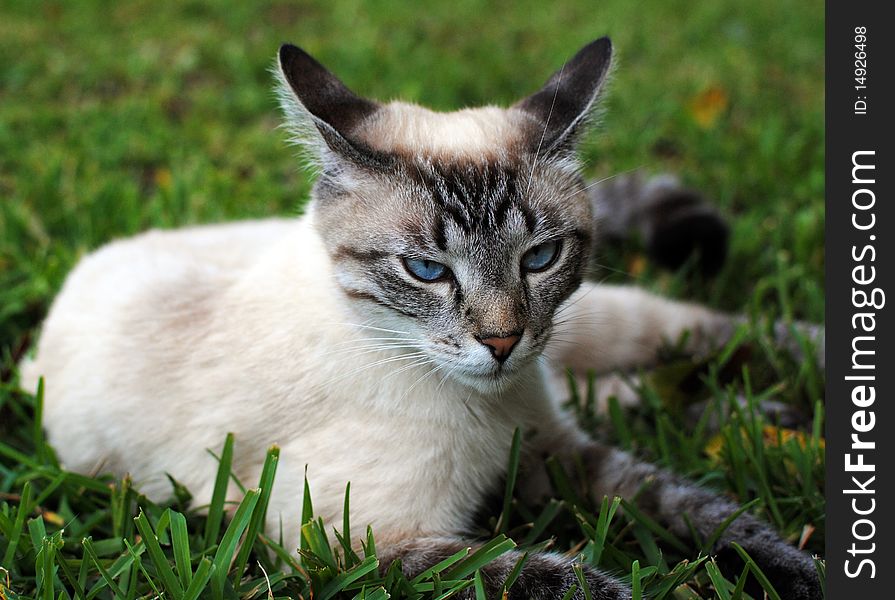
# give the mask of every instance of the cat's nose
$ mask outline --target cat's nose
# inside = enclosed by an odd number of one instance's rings
[[[503,363],[509,356],[513,349],[521,338],[521,332],[504,336],[476,337],[479,342],[489,348],[494,358],[499,362]]]

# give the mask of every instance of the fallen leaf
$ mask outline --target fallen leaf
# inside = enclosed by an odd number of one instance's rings
[[[723,88],[717,86],[713,86],[701,92],[691,99],[689,106],[690,112],[697,124],[704,128],[709,128],[713,126],[728,105],[728,96],[726,92]]]

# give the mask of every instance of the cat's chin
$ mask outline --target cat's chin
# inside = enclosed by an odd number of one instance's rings
[[[484,368],[480,370],[464,369],[456,369],[449,376],[458,383],[484,394],[500,394],[519,379],[525,365],[532,361],[519,360],[511,364],[507,363],[488,369]]]

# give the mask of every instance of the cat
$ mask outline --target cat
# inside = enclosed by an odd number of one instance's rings
[[[643,509],[679,536],[690,536],[685,513],[705,540],[737,507],[734,503],[584,434],[561,409],[548,372],[555,365],[606,372],[649,365],[665,342],[684,338],[692,353],[720,343],[734,330],[739,318],[693,304],[669,301],[633,287],[598,285],[584,280],[601,222],[594,216],[615,188],[624,196],[648,198],[654,187],[612,184],[586,189],[576,151],[610,71],[612,47],[607,37],[586,45],[536,92],[507,109],[492,106],[440,113],[400,101],[383,104],[357,96],[316,60],[294,45],[280,47],[277,87],[289,129],[318,174],[310,203],[302,218],[265,220],[157,231],[110,243],[83,259],[68,277],[47,316],[33,361],[22,366],[22,384],[31,390],[45,376],[45,428],[67,469],[130,473],[149,497],[164,500],[170,489],[166,472],[191,490],[196,506],[210,502],[217,464],[205,449],[218,447],[228,432],[235,432],[234,474],[243,481],[257,481],[266,447],[276,442],[282,451],[266,527],[299,546],[298,507],[307,470],[316,512],[329,524],[340,521],[345,483],[351,481],[353,524],[374,526],[382,566],[400,557],[405,573],[412,576],[470,543],[463,539],[478,506],[503,477],[514,429],[525,431],[521,494],[537,499],[548,491],[543,456],[583,461],[595,496],[637,496]],[[717,542],[712,553],[730,553],[734,539],[749,551],[786,599],[819,598],[820,584],[811,558],[782,540],[769,526],[743,513]],[[532,554],[510,594],[510,598],[560,598],[576,580],[568,559],[556,553]],[[631,590],[603,571],[585,570],[595,599],[631,598]],[[496,590],[519,558],[512,551],[484,568],[486,584]]]

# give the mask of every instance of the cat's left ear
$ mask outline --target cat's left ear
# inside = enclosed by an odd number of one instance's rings
[[[517,103],[514,107],[535,117],[537,125],[533,129],[529,142],[533,150],[545,155],[562,148],[573,146],[576,137],[591,115],[610,70],[612,55],[612,44],[607,36],[591,42],[583,48],[559,70],[552,75],[540,90]]]
[[[332,73],[305,51],[291,44],[283,44],[278,53],[279,96],[287,121],[287,126],[294,135],[294,140],[306,149],[312,160],[324,165],[333,157],[348,159],[361,165],[371,165],[377,162],[377,154],[367,147],[357,134],[364,121],[379,109],[379,103],[356,95]]]

